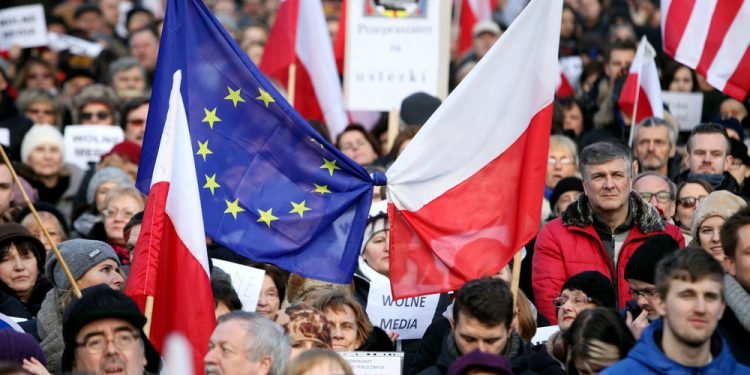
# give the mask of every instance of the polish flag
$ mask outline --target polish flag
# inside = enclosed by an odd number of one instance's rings
[[[648,117],[664,118],[662,97],[661,96],[661,86],[657,68],[654,60],[655,52],[653,48],[644,36],[639,44],[635,57],[631,64],[628,75],[625,80],[618,102],[618,105],[622,112],[629,117],[635,119],[635,124]]]
[[[149,339],[159,351],[163,352],[167,335],[174,333],[184,336],[192,346],[193,368],[203,370],[203,356],[215,324],[214,308],[201,208],[195,168],[192,163],[184,163],[193,159],[186,113],[180,90],[181,74],[179,70],[174,73],[168,109],[159,147],[143,221],[126,287],[126,293],[144,309],[147,296],[153,296],[153,313],[149,321],[150,327]]]
[[[494,6],[494,0],[460,0],[460,9],[459,28],[457,48],[458,56],[464,56],[472,47],[474,25],[479,22],[491,20],[492,13]]]
[[[530,3],[501,38],[437,110],[387,172],[390,222],[390,273],[394,298],[402,298],[456,290],[469,280],[496,273],[537,233],[543,196],[554,96],[559,73],[558,53],[562,0],[547,1],[535,0]]]
[[[575,96],[575,90],[566,76],[563,71],[561,66],[560,68],[560,74],[556,88],[556,93],[557,97],[562,98],[570,98]]]
[[[289,79],[289,66],[296,63],[296,79],[293,102],[295,108],[305,119],[323,121],[328,127],[331,136],[335,138],[348,125],[348,118],[344,109],[342,88],[335,62],[332,43],[327,27],[320,0],[287,0],[281,2],[274,25],[271,30],[259,68],[267,76],[277,80],[288,89]]]
[[[334,57],[339,74],[344,75],[345,43],[346,45],[346,31],[347,9],[347,4],[348,0],[342,0],[341,3],[339,21],[339,26],[333,44]]]
[[[661,0],[662,18],[661,23],[664,51],[677,61],[694,69],[706,77],[708,83],[725,93],[740,101],[744,100],[750,90],[750,27],[750,0]]]

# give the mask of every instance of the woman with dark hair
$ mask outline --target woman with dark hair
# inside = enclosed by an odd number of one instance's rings
[[[44,265],[46,254],[44,247],[40,241],[21,225],[16,223],[0,224],[0,289],[4,293],[15,298],[22,303],[31,316],[36,316],[39,310],[47,292],[52,286],[44,276]]]
[[[671,60],[666,63],[663,72],[663,80],[662,87],[666,88],[667,91],[674,92],[696,92],[699,90],[697,82],[697,76],[695,71],[686,66]]]
[[[286,287],[288,276],[285,271],[274,265],[266,263],[260,263],[250,262],[248,265],[265,271],[265,276],[255,312],[265,316],[272,320],[274,320],[285,298]]]
[[[28,88],[40,88],[54,94],[57,92],[57,88],[59,84],[57,80],[55,68],[46,61],[39,58],[32,57],[25,61],[17,75],[15,85],[18,90],[22,91]]]
[[[360,124],[350,124],[336,137],[336,147],[353,160],[363,166],[371,164],[381,155],[379,153],[380,147],[376,139]]]
[[[567,362],[567,374],[595,374],[603,370],[626,357],[628,353],[635,343],[635,339],[630,331],[616,311],[612,309],[597,307],[580,313],[565,336],[565,340],[568,345]]]

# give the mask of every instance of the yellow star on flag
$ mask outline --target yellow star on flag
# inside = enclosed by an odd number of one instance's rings
[[[306,202],[304,199],[301,203],[289,202],[292,204],[293,208],[289,213],[295,213],[299,214],[300,217],[303,217],[304,212],[312,209],[305,206]]]
[[[207,155],[214,153],[208,148],[208,140],[204,141],[206,142],[202,142],[198,141],[199,149],[197,153],[196,154],[202,156],[205,163]]]
[[[217,188],[221,187],[216,181],[216,175],[215,173],[210,177],[207,175],[205,175],[206,182],[203,188],[207,188],[210,189],[212,195],[214,195],[214,191],[216,187]]]
[[[229,87],[227,87],[229,92],[229,96],[228,94],[224,99],[226,100],[230,100],[232,101],[235,108],[237,107],[238,102],[243,102],[244,104],[245,100],[240,96],[241,89],[233,90]]]
[[[204,108],[205,116],[202,120],[202,122],[208,122],[211,129],[213,129],[214,123],[217,122],[221,122],[221,119],[217,117],[216,112],[217,108],[212,109],[214,110],[209,111],[208,109]]]
[[[336,161],[335,159],[331,161],[327,160],[328,159],[323,158],[324,164],[319,168],[323,169],[327,169],[328,170],[330,175],[332,176],[335,169],[336,170],[340,170],[341,168],[336,165]]]
[[[327,193],[331,193],[331,191],[329,190],[327,185],[320,185],[315,184],[314,183],[315,189],[311,191],[314,193],[319,193],[322,195]]]
[[[271,103],[275,102],[275,99],[266,91],[261,88],[259,88],[260,95],[256,98],[256,99],[263,101],[267,109],[269,107],[269,103]]]
[[[227,205],[227,209],[223,212],[226,214],[227,213],[233,214],[232,215],[236,221],[237,217],[237,213],[246,211],[242,208],[239,205],[238,199],[236,199],[232,202],[225,200],[225,201]]]
[[[258,213],[260,214],[260,218],[256,221],[258,222],[262,222],[266,223],[269,228],[271,227],[271,222],[278,219],[277,217],[273,216],[272,212],[272,208],[270,208],[266,211],[265,211],[258,209]]]

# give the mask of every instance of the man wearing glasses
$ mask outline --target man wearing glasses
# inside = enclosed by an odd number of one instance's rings
[[[115,291],[104,284],[84,289],[81,300],[74,300],[65,311],[63,322],[63,338],[65,345],[62,360],[62,372],[90,373],[98,375],[111,374],[142,375],[147,371],[151,373],[158,373],[160,358],[159,354],[145,336],[143,329],[146,319],[132,300],[120,291]]]
[[[658,209],[662,217],[668,222],[673,223],[672,219],[675,213],[676,205],[675,206],[676,185],[665,176],[653,171],[648,171],[640,174],[634,179],[633,188],[645,201]]]

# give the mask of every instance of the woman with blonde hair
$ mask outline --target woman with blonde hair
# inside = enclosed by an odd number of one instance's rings
[[[355,375],[349,363],[335,352],[331,350],[321,349],[310,349],[300,354],[289,363],[286,368],[285,375]]]

